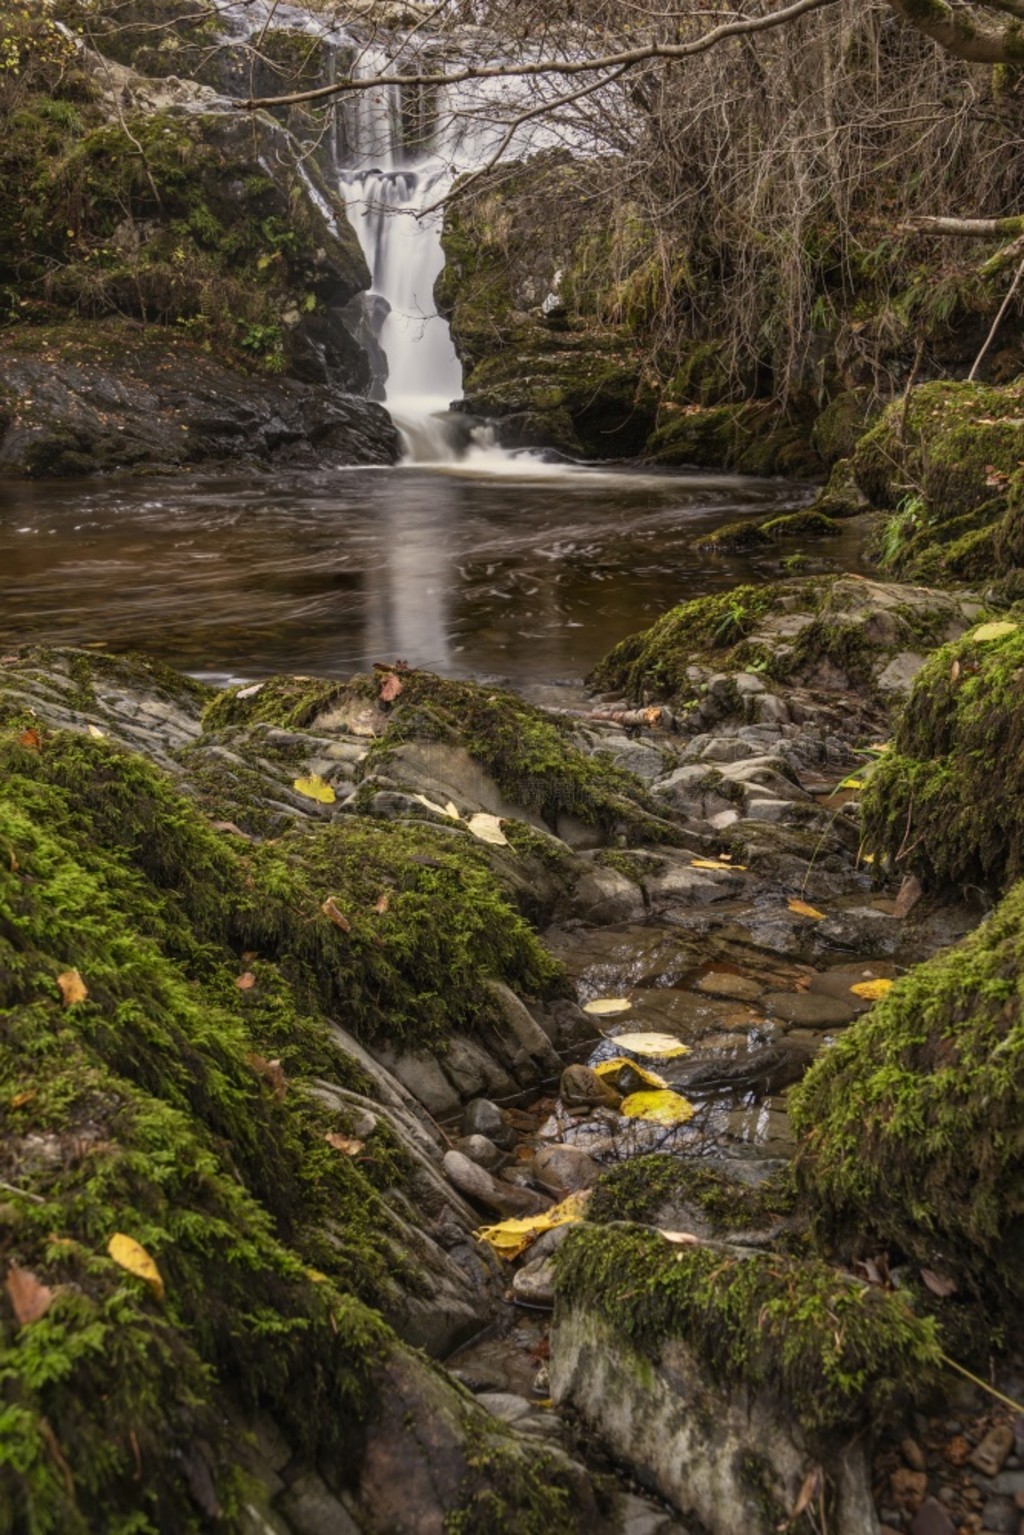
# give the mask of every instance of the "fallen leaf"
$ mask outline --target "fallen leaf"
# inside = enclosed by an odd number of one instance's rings
[[[264,683],[259,682],[240,689],[234,696],[237,699],[248,699],[257,695],[264,687]]]
[[[322,903],[321,910],[338,929],[345,933],[351,933],[351,924],[338,907],[333,897],[329,897]]]
[[[836,786],[838,790],[849,790],[858,791],[864,789],[866,780],[855,775],[851,775],[844,779]]]
[[[790,1516],[790,1521],[794,1522],[802,1515],[815,1498],[820,1498],[824,1484],[824,1474],[821,1465],[814,1465],[806,1475],[796,1502]]]
[[[691,860],[691,867],[700,869],[717,870],[735,870],[746,871],[747,866],[720,859],[697,858]]]
[[[417,793],[412,797],[437,815],[454,819],[461,819],[451,802],[446,806],[442,806],[421,793]]]
[[[950,670],[950,680],[953,685],[958,681],[961,674],[961,664],[958,658],[954,658]]]
[[[473,835],[484,842],[495,845],[507,846],[509,841],[501,829],[500,818],[494,815],[482,812],[478,812],[469,817],[467,822],[468,828]]]
[[[306,778],[296,779],[293,783],[293,789],[302,796],[323,804],[333,804],[336,800],[335,790],[319,774],[315,773]]]
[[[797,915],[804,916],[814,920],[826,920],[826,914],[799,899],[790,899],[787,904],[790,911]]]
[[[333,1148],[349,1156],[357,1156],[364,1148],[365,1142],[359,1139],[349,1138],[334,1132],[327,1132],[324,1137],[325,1141]]]
[[[244,831],[235,823],[231,821],[214,821],[210,823],[212,829],[237,835],[249,841],[253,840],[252,836],[248,833]]]
[[[257,1053],[250,1053],[246,1058],[248,1063],[256,1072],[271,1088],[275,1099],[280,1102],[285,1099],[287,1082],[280,1059],[269,1060]]]
[[[54,1292],[39,1280],[32,1271],[12,1263],[8,1270],[5,1283],[8,1295],[19,1326],[26,1326],[39,1320],[46,1314],[54,1298]]]
[[[927,1268],[921,1268],[920,1273],[922,1280],[928,1289],[939,1298],[948,1298],[957,1292],[958,1286],[954,1280]]]
[[[681,1095],[669,1089],[633,1093],[623,1100],[619,1111],[622,1115],[669,1126],[684,1123],[693,1117],[696,1111],[693,1105]]]
[[[236,987],[241,990],[248,990],[255,986],[256,982],[256,976],[250,971],[246,971],[238,976],[235,981]]]
[[[378,914],[383,914],[387,912],[389,908],[389,898],[387,893],[383,893],[378,899],[374,906],[374,911]]]
[[[583,1011],[589,1015],[598,1016],[604,1016],[618,1014],[629,1010],[632,1005],[628,998],[598,998],[590,1001],[583,1005]]]
[[[77,970],[70,970],[57,975],[57,984],[60,989],[64,1006],[70,1006],[83,1002],[88,996],[88,988]]]
[[[38,1095],[34,1089],[16,1094],[10,1101],[9,1105],[10,1109],[14,1110],[23,1107],[33,1100]]]
[[[378,699],[384,703],[391,703],[403,692],[403,684],[399,676],[392,672],[387,675],[381,685],[378,694]]]
[[[878,1000],[885,996],[891,989],[894,983],[891,979],[880,978],[852,984],[849,989],[852,994],[864,999],[872,1001]]]
[[[623,1057],[616,1057],[597,1064],[593,1069],[598,1076],[603,1077],[615,1076],[620,1071],[626,1068],[650,1087],[659,1089],[667,1087],[667,1082],[655,1073],[649,1071],[635,1062]]]
[[[665,1240],[678,1245],[701,1245],[700,1239],[692,1233],[657,1228],[659,1233]]]
[[[141,1279],[152,1288],[158,1299],[163,1300],[165,1292],[163,1280],[155,1262],[145,1248],[131,1237],[121,1233],[115,1233],[108,1242],[107,1251],[112,1260],[123,1269]]]
[[[978,642],[986,642],[998,640],[1018,631],[1019,624],[1008,620],[985,623],[976,629],[968,636],[972,640]]]
[[[611,1041],[617,1048],[649,1058],[672,1059],[688,1053],[688,1047],[677,1038],[666,1033],[650,1032],[637,1032],[615,1036]]]
[[[38,752],[41,748],[42,743],[39,731],[30,727],[23,731],[18,738],[19,744],[31,750]]]
[[[529,1217],[511,1219],[477,1230],[474,1234],[477,1240],[484,1242],[508,1262],[514,1260],[542,1233],[560,1225],[577,1222],[582,1218],[590,1192],[583,1191],[571,1195],[565,1200],[542,1214]]]
[[[88,727],[88,733],[92,738],[101,740],[105,739],[105,732],[95,725],[89,722]]]
[[[908,875],[903,880],[896,898],[893,910],[893,916],[901,920],[907,916],[923,895],[923,887],[919,879],[913,875]]]
[[[320,1271],[313,1268],[306,1268],[304,1271],[305,1277],[315,1284],[320,1284],[329,1282],[328,1276]]]

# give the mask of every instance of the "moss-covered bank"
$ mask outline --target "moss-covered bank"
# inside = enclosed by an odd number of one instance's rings
[[[917,679],[896,729],[894,740],[871,779],[863,800],[863,823],[866,842],[898,873],[916,873],[927,885],[963,889],[972,886],[997,894],[1024,875],[1024,720],[1021,703],[1024,668],[1024,633],[1010,618],[995,638],[973,638],[977,630],[935,652]]]

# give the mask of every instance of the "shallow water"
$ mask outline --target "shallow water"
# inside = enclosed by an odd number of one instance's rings
[[[696,473],[560,468],[483,453],[462,466],[400,468],[44,483],[0,483],[0,645],[37,641],[143,648],[179,667],[216,678],[258,676],[282,669],[345,674],[380,660],[402,659],[446,674],[500,676],[519,686],[541,678],[580,678],[617,639],[649,624],[674,602],[777,572],[777,560],[696,553],[693,538],[733,519],[796,508],[810,498],[807,484]],[[853,532],[808,549],[848,568],[857,561]]]

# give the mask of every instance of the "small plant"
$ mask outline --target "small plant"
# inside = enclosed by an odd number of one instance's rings
[[[915,493],[904,498],[890,518],[885,523],[879,536],[878,545],[879,563],[889,570],[897,565],[913,536],[921,525],[925,508],[923,500],[919,494]]]

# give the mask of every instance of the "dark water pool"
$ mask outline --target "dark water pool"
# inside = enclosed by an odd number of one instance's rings
[[[777,560],[716,556],[692,550],[697,535],[733,519],[796,508],[810,497],[807,485],[701,474],[549,469],[540,474],[521,462],[489,474],[413,468],[69,482],[0,484],[0,644],[39,641],[138,647],[192,672],[250,677],[278,670],[343,673],[395,657],[452,675],[498,675],[520,686],[539,679],[580,677],[611,645],[679,600],[777,572]],[[856,535],[807,546],[807,552],[856,567]]]

